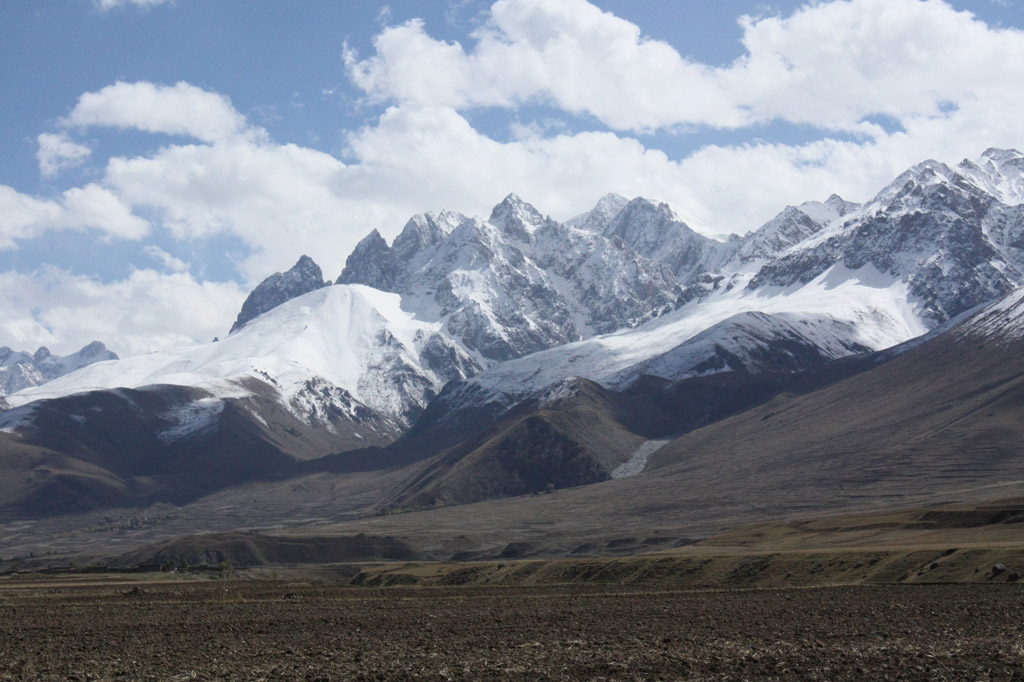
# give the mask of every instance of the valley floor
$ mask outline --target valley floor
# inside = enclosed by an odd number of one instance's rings
[[[396,588],[381,590],[278,580],[212,580],[160,575],[137,581],[99,577],[0,580],[0,680],[333,680],[340,679],[517,680],[774,679],[797,680],[1024,680],[1024,591],[1018,585],[899,585],[763,590],[693,591],[607,586]]]

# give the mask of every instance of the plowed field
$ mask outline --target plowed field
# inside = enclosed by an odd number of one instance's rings
[[[0,680],[383,680],[388,679],[469,680],[748,680],[1024,680],[1024,589],[1016,585],[930,585],[687,592],[600,587],[485,588],[393,588],[381,590],[278,581],[5,581],[0,584]]]

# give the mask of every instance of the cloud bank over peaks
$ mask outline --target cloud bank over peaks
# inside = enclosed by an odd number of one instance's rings
[[[0,335],[6,345],[20,349],[32,349],[44,344],[57,354],[73,352],[82,345],[81,339],[100,339],[112,350],[124,357],[167,348],[185,346],[224,335],[231,324],[224,311],[237,311],[247,294],[235,283],[197,282],[189,273],[161,273],[148,269],[137,270],[124,280],[106,283],[50,266],[46,266],[30,273],[0,272],[0,291],[17,292],[17,296],[0,297]]]

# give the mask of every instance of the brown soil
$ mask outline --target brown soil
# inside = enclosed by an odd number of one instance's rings
[[[1024,590],[1015,585],[922,585],[703,592],[632,590],[620,587],[420,588],[369,589],[278,581],[162,580],[142,582],[103,580],[0,580],[0,680],[338,680],[410,679],[719,680],[746,679],[823,680],[1024,680]]]

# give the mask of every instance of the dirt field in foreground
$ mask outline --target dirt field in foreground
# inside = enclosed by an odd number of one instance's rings
[[[621,588],[396,588],[380,590],[278,581],[201,580],[141,582],[89,580],[28,581],[0,580],[0,680],[375,680],[390,679],[723,680],[746,679],[821,680],[1024,680],[1024,589],[1016,585],[913,585],[718,592],[625,591]]]

